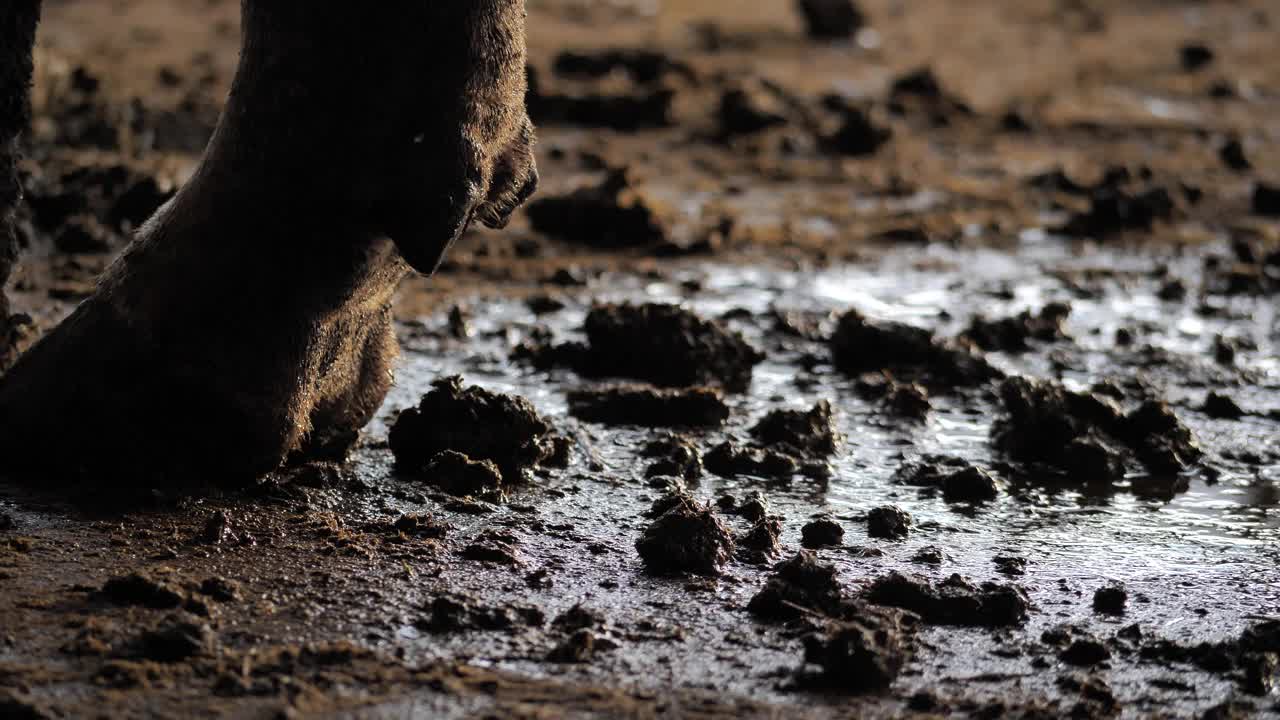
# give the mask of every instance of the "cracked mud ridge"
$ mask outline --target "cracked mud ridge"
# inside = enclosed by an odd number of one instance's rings
[[[81,489],[54,497],[0,483],[0,716],[467,717],[1263,717],[1280,715],[1280,372],[1280,52],[1274,41],[1280,10],[1270,2],[908,1],[726,3],[530,0],[530,110],[540,127],[541,191],[504,234],[472,231],[435,278],[409,281],[396,304],[403,353],[394,391],[347,461],[288,468],[241,492]],[[186,178],[211,129],[234,68],[238,4],[228,0],[47,3],[37,59],[36,116],[24,150],[23,258],[11,283],[20,348],[66,315],[138,224]]]

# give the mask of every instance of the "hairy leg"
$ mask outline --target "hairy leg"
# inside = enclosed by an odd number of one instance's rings
[[[32,73],[32,53],[41,0],[7,0],[0,8],[0,373],[8,368],[16,358],[16,319],[12,318],[9,303],[4,291],[17,256],[17,239],[13,225],[13,212],[22,195],[17,173],[18,137],[26,129],[30,116],[29,91]]]
[[[243,0],[242,54],[227,104],[198,170],[177,195],[140,229],[134,241],[69,318],[39,341],[0,381],[0,468],[42,480],[62,476],[104,483],[248,482],[288,458],[344,451],[379,406],[388,388],[395,348],[390,311],[393,292],[410,267],[429,273],[472,218],[498,226],[536,185],[532,129],[525,111],[524,0],[388,0],[360,5],[302,0]]]

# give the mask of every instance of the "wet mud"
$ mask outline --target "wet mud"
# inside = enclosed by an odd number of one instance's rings
[[[541,198],[504,233],[470,232],[434,279],[408,281],[396,306],[402,349],[395,388],[347,461],[286,468],[246,490],[115,492],[108,483],[56,495],[0,484],[0,715],[333,716],[1264,717],[1280,713],[1275,687],[1280,641],[1280,312],[1280,230],[1277,194],[1275,9],[1266,3],[768,2],[750,16],[713,2],[531,2],[531,111],[540,121]],[[236,3],[134,1],[118,10],[50,3],[37,61],[36,118],[21,169],[29,200],[18,215],[25,250],[10,290],[24,345],[70,311],[141,220],[187,178],[234,66]]]

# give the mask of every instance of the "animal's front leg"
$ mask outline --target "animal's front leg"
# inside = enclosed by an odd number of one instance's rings
[[[401,111],[410,123],[410,144],[395,156],[386,180],[385,228],[409,263],[419,272],[432,273],[447,249],[474,218],[495,229],[505,226],[511,214],[533,194],[539,181],[534,156],[535,133],[526,108],[525,0],[442,0],[423,7],[431,43],[408,43],[409,64],[420,68],[411,82],[416,90]]]
[[[40,13],[40,0],[6,0],[0,7],[0,373],[8,368],[16,357],[16,319],[11,318],[9,304],[4,289],[17,257],[18,245],[13,226],[13,212],[22,195],[16,170],[18,137],[27,127],[30,112],[29,89],[32,73],[32,52],[37,23]]]

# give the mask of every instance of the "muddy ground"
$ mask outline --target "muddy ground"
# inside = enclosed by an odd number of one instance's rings
[[[0,711],[5,717],[154,716],[709,716],[1248,717],[1280,714],[1274,683],[1280,643],[1280,312],[1280,50],[1274,42],[1280,11],[1270,1],[862,0],[860,17],[836,13],[809,29],[791,2],[530,0],[534,113],[541,127],[542,192],[506,233],[473,232],[435,278],[409,281],[398,302],[404,352],[396,388],[348,463],[290,469],[245,492],[118,491],[109,479],[66,496],[0,486]],[[237,4],[228,0],[46,1],[26,173],[25,256],[13,286],[28,342],[69,310],[141,220],[189,174],[235,68]]]

